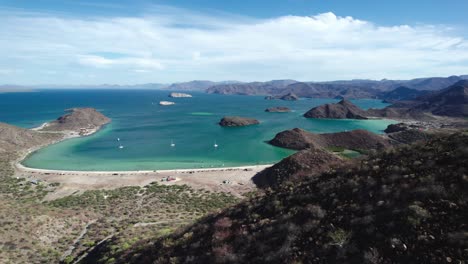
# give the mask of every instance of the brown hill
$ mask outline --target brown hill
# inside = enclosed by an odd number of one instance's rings
[[[49,143],[54,140],[61,138],[63,136],[60,134],[43,133],[31,130],[21,128],[4,123],[0,123],[0,152],[4,152],[19,151],[44,144]]]
[[[110,122],[111,120],[93,108],[72,108],[65,111],[69,112],[69,113],[48,124],[43,130],[52,131],[58,131],[71,130],[78,131],[83,128],[88,129],[96,129]]]
[[[345,119],[367,119],[366,115],[366,111],[361,109],[349,101],[344,99],[339,102],[335,104],[327,104],[315,107],[310,110],[304,114],[304,117],[311,118],[322,118]]]
[[[345,162],[337,156],[323,149],[314,149],[310,148],[308,149],[302,150],[288,157],[271,167],[264,170],[256,175],[252,179],[256,186],[262,188],[271,187],[275,188],[287,181],[300,181],[305,177],[309,177],[321,174],[330,168],[330,167],[339,163]]]
[[[368,150],[375,149],[379,150],[390,146],[390,142],[386,138],[365,130],[356,130],[344,132],[320,134],[313,133],[297,128],[284,131],[277,134],[269,143],[276,146],[290,149],[299,150],[310,148],[327,148],[336,147],[357,150]]]

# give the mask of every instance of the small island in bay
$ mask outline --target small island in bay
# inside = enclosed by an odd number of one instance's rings
[[[265,108],[265,112],[273,112],[280,113],[291,112],[291,109],[290,109],[286,107],[271,107],[266,109]]]
[[[225,117],[224,117],[220,120],[219,125],[225,127],[236,127],[253,125],[261,123],[257,120],[252,118],[241,117],[237,116],[227,116]]]
[[[287,101],[295,101],[299,100],[299,98],[296,94],[292,93],[287,93],[287,94],[275,96],[266,96],[265,99],[268,100],[273,100],[277,99]]]
[[[189,98],[193,97],[192,95],[185,93],[171,92],[173,93],[170,93],[168,97],[175,98]]]
[[[160,101],[159,104],[161,106],[166,106],[175,105],[175,102],[167,101]]]

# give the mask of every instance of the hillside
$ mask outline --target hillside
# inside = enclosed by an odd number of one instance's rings
[[[21,128],[4,123],[0,123],[0,154],[3,152],[9,152],[22,150],[41,145],[45,144],[62,137],[62,135],[56,134],[48,134]]]
[[[468,259],[467,246],[468,242],[466,221],[468,217],[468,181],[467,177],[468,135],[457,134],[431,140],[424,144],[412,145],[374,155],[354,165],[305,179],[301,183],[284,186],[277,190],[256,197],[216,214],[204,218],[194,224],[165,237],[154,240],[140,241],[123,253],[113,254],[111,244],[103,245],[82,263],[100,263],[111,258],[117,263],[317,263],[462,263]]]
[[[397,101],[408,100],[412,100],[428,93],[428,91],[423,91],[410,88],[402,86],[390,91],[382,93],[379,97],[380,98],[387,101]]]
[[[276,188],[287,182],[297,182],[302,180],[306,177],[311,177],[322,173],[328,170],[333,166],[347,162],[335,154],[323,149],[308,148],[300,151],[282,160],[271,167],[264,170],[253,177],[253,181],[258,188]]]

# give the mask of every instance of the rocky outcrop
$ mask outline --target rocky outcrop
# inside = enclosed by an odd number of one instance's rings
[[[255,119],[242,117],[236,116],[227,116],[225,117],[224,117],[220,120],[219,125],[225,127],[233,127],[246,126],[258,124],[260,123],[259,121]]]
[[[309,148],[317,149],[320,148],[327,148],[336,147],[361,151],[364,150],[369,150],[373,149],[378,150],[386,148],[390,146],[390,142],[385,138],[381,136],[365,130],[356,130],[344,132],[320,134],[313,133],[297,128],[284,131],[277,134],[269,143],[275,146],[296,150],[301,150]]]
[[[169,97],[174,98],[191,98],[192,96],[192,95],[185,93],[181,93],[173,92],[169,94]]]
[[[285,107],[270,107],[272,108],[268,108],[264,111],[267,112],[281,112],[279,113],[287,112],[291,112],[291,110],[289,108]]]
[[[83,129],[90,129],[92,130],[97,129],[111,121],[110,119],[99,112],[93,108],[72,108],[65,111],[69,112],[69,113],[60,117],[56,120],[47,124],[43,129],[47,131],[65,131],[63,130],[79,131]]]
[[[299,98],[296,94],[292,93],[287,93],[289,94],[282,95],[278,97],[278,99],[288,101],[294,101],[299,100]]]
[[[286,181],[299,181],[305,177],[312,177],[325,171],[335,164],[341,163],[344,161],[337,156],[327,151],[320,149],[307,149],[298,152],[282,160],[273,166],[264,170],[253,177],[253,182],[260,188],[270,187],[274,188],[279,186]]]
[[[310,110],[304,114],[304,117],[309,118],[321,118],[344,119],[367,119],[366,115],[366,111],[361,109],[349,101],[344,99],[339,102],[335,104],[327,104],[315,107]]]
[[[402,123],[398,123],[396,124],[392,124],[388,125],[386,129],[383,131],[386,133],[391,133],[403,131],[408,129],[408,126],[406,124]]]

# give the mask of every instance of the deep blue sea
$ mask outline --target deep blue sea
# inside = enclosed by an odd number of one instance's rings
[[[302,116],[307,110],[317,105],[339,101],[334,99],[303,99],[295,101],[264,100],[263,96],[214,95],[192,92],[193,98],[168,98],[169,91],[143,90],[50,90],[46,89],[36,92],[0,94],[0,121],[27,128],[35,127],[63,115],[65,109],[76,107],[93,107],[112,119],[112,122],[99,132],[91,136],[68,140],[42,149],[29,156],[23,163],[27,166],[37,168],[73,170],[144,170],[235,166],[274,163],[293,153],[292,151],[271,146],[265,142],[271,139],[279,132],[298,127],[315,133],[335,132],[356,129],[364,129],[381,134],[388,124],[396,122],[389,120],[339,120],[307,119]],[[236,128],[222,128],[217,123],[225,115],[236,115],[255,118],[261,121],[260,125]],[[351,100],[362,108],[381,108],[387,105],[379,100]],[[292,113],[266,113],[264,109],[274,106],[285,106],[293,109]],[[159,106],[158,102],[163,100],[173,101],[177,104],[170,106]],[[215,141],[219,148],[214,147]],[[171,142],[176,146],[171,148]],[[118,148],[121,143],[123,148]]]

